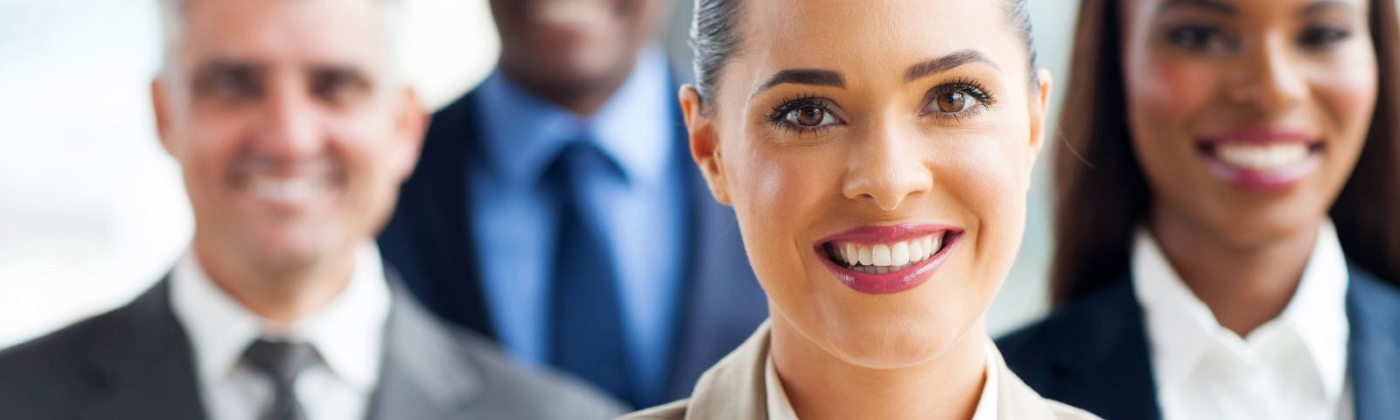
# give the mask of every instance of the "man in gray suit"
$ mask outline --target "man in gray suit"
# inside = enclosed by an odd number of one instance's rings
[[[410,89],[395,77],[391,56],[392,0],[163,0],[167,37],[164,69],[151,85],[162,146],[180,162],[197,224],[190,249],[167,277],[128,305],[0,353],[0,419],[208,419],[212,420],[479,419],[602,419],[618,414],[618,407],[597,393],[547,373],[528,373],[513,367],[485,341],[437,321],[398,289],[392,268],[383,264],[373,238],[392,210],[399,186],[415,165],[427,117]]]

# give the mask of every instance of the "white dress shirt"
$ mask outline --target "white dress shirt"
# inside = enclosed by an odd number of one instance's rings
[[[1325,220],[1294,295],[1280,316],[1262,325],[1243,338],[1220,325],[1209,308],[1186,287],[1147,229],[1138,229],[1132,261],[1133,286],[1144,313],[1153,370],[1164,420],[1231,419],[1351,419],[1352,406],[1346,370],[1349,327],[1344,301],[1349,277],[1346,261],[1333,225]]]
[[[799,420],[786,394],[776,370],[770,353],[766,363],[765,380],[767,415],[768,420]],[[996,357],[994,344],[989,339],[983,347],[986,354],[986,378],[972,420],[997,420],[998,387],[997,378],[997,364],[992,362]]]
[[[383,345],[383,332],[391,306],[391,298],[378,249],[373,243],[366,243],[357,250],[354,272],[346,289],[326,307],[287,328],[271,328],[267,322],[245,308],[211,281],[191,251],[176,264],[170,284],[173,312],[191,339],[198,382],[205,409],[211,420],[255,420],[271,403],[273,388],[271,380],[249,367],[241,358],[249,345],[261,337],[310,343],[319,352],[320,360],[298,376],[293,389],[309,420],[365,419],[371,395],[378,381]]]

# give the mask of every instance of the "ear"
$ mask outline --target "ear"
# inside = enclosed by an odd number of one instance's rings
[[[170,106],[165,91],[166,88],[160,76],[157,76],[150,84],[150,91],[158,137],[163,149],[170,155],[178,158],[171,139],[172,128],[170,126],[173,117],[169,115]]]
[[[1030,142],[1030,152],[1027,164],[1027,173],[1031,172],[1038,157],[1042,151],[1047,133],[1049,106],[1052,97],[1053,79],[1052,75],[1046,68],[1036,70],[1036,84],[1032,92],[1032,100],[1030,104],[1031,131]]]
[[[398,174],[399,182],[404,182],[412,173],[419,159],[427,125],[430,119],[430,115],[420,103],[415,90],[410,87],[403,87],[395,116],[394,143],[394,155],[398,157],[395,170]]]
[[[705,114],[698,90],[692,84],[686,84],[680,89],[679,98],[689,134],[690,151],[694,160],[700,169],[715,200],[724,205],[731,205],[724,177],[722,157],[713,117]]]

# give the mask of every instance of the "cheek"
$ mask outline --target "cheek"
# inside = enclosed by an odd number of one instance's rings
[[[1348,143],[1360,143],[1365,136],[1374,113],[1377,96],[1377,72],[1374,57],[1368,50],[1363,56],[1321,70],[1310,77],[1320,106],[1337,127],[1335,128]]]
[[[1125,88],[1130,116],[1135,127],[1149,127],[1142,131],[1146,133],[1170,133],[1183,127],[1207,106],[1215,92],[1220,70],[1211,65],[1168,57],[1146,50],[1130,61],[1125,67]]]
[[[1028,133],[1018,136],[989,136],[956,140],[957,150],[946,150],[933,154],[932,169],[934,178],[933,205],[945,208],[960,207],[965,213],[960,221],[969,231],[973,253],[974,269],[980,274],[972,278],[984,278],[997,285],[1015,257],[1024,231],[1026,198],[1030,169],[1026,163],[1030,151],[1025,142],[1015,141],[1029,137]]]

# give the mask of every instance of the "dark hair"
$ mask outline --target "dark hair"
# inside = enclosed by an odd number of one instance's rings
[[[1125,84],[1121,68],[1119,0],[1081,0],[1069,82],[1059,125],[1062,140],[1056,147],[1054,167],[1057,196],[1051,282],[1052,305],[1057,306],[1109,284],[1128,270],[1134,229],[1146,218],[1150,200],[1148,183],[1131,148],[1126,109]],[[1400,208],[1400,151],[1395,138],[1400,134],[1399,91],[1391,76],[1400,70],[1400,25],[1394,0],[1374,0],[1371,6],[1369,25],[1372,32],[1379,74],[1378,97],[1367,139],[1353,173],[1329,211],[1349,261],[1393,283],[1400,278]]]
[[[738,12],[740,0],[696,0],[693,23],[690,33],[690,44],[694,52],[694,69],[697,87],[703,104],[708,102],[707,98],[719,89],[719,73],[730,58],[738,53],[742,45],[737,33],[741,20]],[[1033,81],[1037,78],[1034,70],[1036,59],[1031,22],[1026,0],[1004,0],[1005,9],[1019,35],[1023,40],[1029,55],[1030,74]]]

